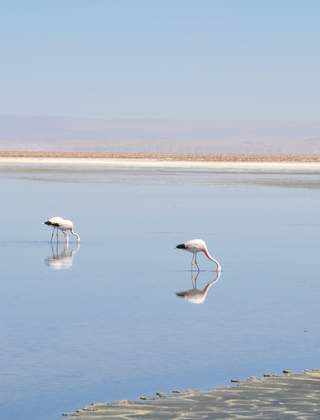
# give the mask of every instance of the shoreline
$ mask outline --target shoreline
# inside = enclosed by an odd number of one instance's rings
[[[219,419],[252,418],[260,418],[276,419],[294,416],[294,418],[318,418],[320,414],[320,408],[318,403],[320,395],[320,370],[306,370],[302,373],[293,373],[285,370],[281,375],[275,374],[266,374],[261,378],[251,377],[244,381],[232,380],[235,385],[214,388],[207,391],[173,391],[169,395],[159,392],[153,397],[140,397],[140,401],[121,400],[110,403],[93,403],[86,407],[62,415],[70,419],[76,417],[80,420],[98,419],[104,420],[120,418],[168,419],[215,418]]]
[[[256,173],[289,173],[312,174],[320,174],[320,160],[259,160],[214,160],[193,158],[185,159],[176,157],[172,158],[153,157],[121,157],[118,155],[115,157],[86,157],[54,155],[34,155],[22,156],[18,155],[12,156],[5,156],[0,153],[0,170],[13,169],[34,169],[41,170],[45,169],[60,170],[71,170],[80,168],[84,170],[146,170],[192,170],[199,171],[203,170],[215,172]]]
[[[191,154],[185,153],[178,154],[166,153],[144,153],[100,152],[50,151],[0,151],[0,159],[74,159],[102,161],[103,160],[142,160],[173,162],[236,162],[268,162],[272,163],[279,162],[290,162],[313,163],[320,162],[320,154],[233,154],[225,154],[195,153]]]

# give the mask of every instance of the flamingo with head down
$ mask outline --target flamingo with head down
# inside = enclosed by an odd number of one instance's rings
[[[69,238],[69,233],[70,233],[76,237],[77,242],[80,242],[80,238],[79,234],[74,231],[74,225],[72,221],[71,220],[63,219],[62,217],[56,216],[47,220],[47,221],[43,223],[47,225],[53,227],[53,229],[50,242],[51,241],[52,242],[54,231],[57,230],[57,241],[58,239],[58,232],[60,231],[63,233],[65,242],[68,242]]]
[[[208,248],[204,240],[200,239],[193,239],[189,241],[181,244],[177,244],[176,248],[185,250],[193,254],[193,256],[191,266],[191,271],[195,267],[200,271],[196,258],[198,253],[203,253],[207,258],[215,263],[217,267],[217,271],[221,271],[221,266],[218,260],[211,256],[208,250]]]

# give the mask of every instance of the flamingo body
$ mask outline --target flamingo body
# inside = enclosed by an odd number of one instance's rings
[[[63,220],[63,218],[58,216],[53,216],[55,217],[52,217],[45,222],[43,223],[49,226],[51,226],[58,227],[59,225]]]
[[[60,222],[59,227],[62,230],[73,230],[73,226],[74,226],[72,221],[67,219],[64,219]]]

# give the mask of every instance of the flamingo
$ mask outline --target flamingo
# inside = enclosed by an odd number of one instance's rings
[[[217,266],[217,271],[221,271],[221,267],[220,263],[216,259],[211,256],[208,250],[208,248],[204,240],[200,239],[193,239],[189,241],[181,244],[177,244],[176,248],[185,250],[192,253],[193,255],[191,266],[191,270],[193,270],[194,266],[196,266],[199,272],[201,270],[200,269],[198,265],[196,257],[198,253],[203,252],[206,256],[206,257],[212,261],[214,261]]]
[[[221,275],[221,271],[217,271],[215,279],[207,283],[205,287],[202,289],[198,289],[197,286],[197,281],[199,273],[199,271],[195,274],[193,271],[192,276],[192,284],[193,288],[185,291],[178,292],[175,294],[179,297],[184,299],[193,304],[201,304],[206,300],[209,289],[216,283],[219,281]]]
[[[80,242],[80,238],[79,234],[74,231],[74,226],[72,221],[70,220],[64,219],[58,216],[56,216],[49,219],[45,222],[43,223],[49,226],[53,226],[53,231],[51,236],[51,240],[52,242],[54,231],[56,228],[57,230],[57,240],[58,238],[58,233],[59,229],[63,234],[66,243],[69,239],[69,233],[77,237],[77,242]]]

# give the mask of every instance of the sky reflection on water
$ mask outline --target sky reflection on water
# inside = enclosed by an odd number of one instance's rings
[[[259,184],[253,183],[255,175],[177,172],[172,174],[149,170],[139,174],[117,171],[103,171],[91,173],[72,173],[64,180],[60,173],[38,173],[43,182],[28,178],[29,173],[22,173],[11,179],[3,172],[0,178],[2,193],[1,265],[2,279],[0,286],[2,301],[0,308],[1,337],[0,368],[2,379],[0,386],[0,418],[20,420],[57,420],[62,412],[78,408],[92,401],[132,398],[162,390],[191,387],[203,389],[228,382],[231,378],[259,375],[265,372],[318,367],[319,329],[319,197],[317,188],[300,188],[304,181],[307,185],[316,180],[315,176],[292,175],[290,187],[279,185],[280,175],[259,175]],[[190,288],[190,255],[176,251],[175,244],[195,237],[205,239],[212,254],[220,260],[223,270],[220,281],[213,285],[203,305],[190,305],[175,294]],[[41,221],[56,214],[74,220],[81,235],[81,250],[71,241],[67,250],[62,244],[52,250],[48,231]],[[199,256],[201,269],[196,286],[201,290],[216,276],[214,263]],[[295,179],[299,188],[292,187]]]

